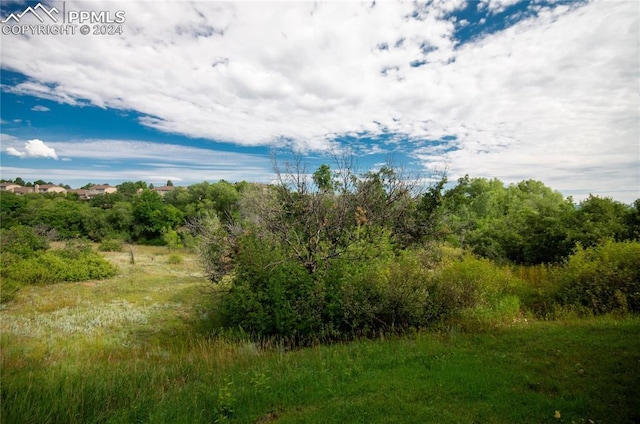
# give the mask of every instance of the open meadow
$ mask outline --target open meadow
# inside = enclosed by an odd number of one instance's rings
[[[367,340],[296,349],[274,342],[257,343],[211,334],[211,292],[195,255],[184,251],[171,252],[165,247],[133,246],[131,251],[100,253],[120,268],[117,276],[104,280],[25,287],[0,310],[1,346],[1,423],[202,423],[225,422],[254,423],[413,423],[640,423],[640,318],[609,315],[596,318],[548,321],[520,318],[511,324],[476,332],[464,332],[454,326],[400,336],[387,335]]]

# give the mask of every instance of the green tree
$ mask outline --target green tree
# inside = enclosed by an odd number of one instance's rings
[[[108,225],[113,236],[124,239],[131,240],[134,238],[133,233],[134,218],[133,211],[133,203],[125,201],[115,202],[112,208],[105,211],[105,218]]]
[[[608,239],[618,241],[622,241],[628,237],[628,215],[631,209],[626,205],[609,198],[603,198],[591,195],[577,206],[572,224],[572,237],[573,241],[579,243],[584,247],[594,246]]]
[[[21,220],[25,217],[25,210],[29,199],[25,196],[20,196],[10,192],[2,191],[0,194],[0,228],[10,228],[15,225],[25,223]]]
[[[64,239],[78,237],[85,237],[88,235],[87,226],[87,221],[95,216],[97,212],[91,208],[88,204],[67,199],[63,197],[47,198],[43,197],[43,202],[37,202],[38,206],[32,221],[32,225],[38,225],[46,228],[55,230],[58,236]]]
[[[627,234],[626,238],[629,240],[640,240],[640,199],[637,199],[629,209],[625,217],[625,222],[627,229]]]
[[[527,180],[507,187],[500,181],[466,177],[459,180],[457,185],[445,193],[444,198],[443,222],[450,239],[482,256],[499,261],[510,261],[527,264],[557,262],[570,253],[572,246],[568,234],[568,227],[574,204],[564,199],[560,193],[552,190],[539,181]]]
[[[333,192],[334,188],[334,184],[333,180],[332,173],[330,166],[326,164],[322,164],[313,174],[313,180],[317,187],[321,192]]]
[[[156,192],[151,190],[145,190],[133,201],[133,216],[134,220],[133,227],[133,234],[136,239],[142,241],[162,240],[163,231],[167,229],[173,229],[182,223],[183,218],[182,214],[178,209],[171,205],[166,205],[163,201],[162,197]]]
[[[138,194],[141,191],[148,188],[147,183],[143,181],[139,181],[135,182],[128,181],[116,186],[118,193],[122,194],[125,200],[131,200],[135,198]]]

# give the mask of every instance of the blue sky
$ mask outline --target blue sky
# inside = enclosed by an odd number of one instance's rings
[[[310,170],[347,151],[356,156],[361,172],[377,168],[388,159],[425,178],[445,169],[452,181],[462,176],[498,178],[507,183],[533,178],[579,200],[591,193],[630,203],[640,196],[640,34],[640,3],[633,1],[433,1],[425,2],[321,2],[91,1],[41,2],[47,10],[69,11],[94,11],[107,20],[123,15],[118,35],[80,34],[78,23],[75,34],[17,34],[13,27],[41,24],[31,12],[1,25],[1,128],[0,177],[5,178],[42,179],[78,187],[90,182],[118,184],[123,181],[172,182],[181,186],[203,181],[273,181],[271,152],[302,151]],[[4,2],[0,6],[2,21],[38,2]]]

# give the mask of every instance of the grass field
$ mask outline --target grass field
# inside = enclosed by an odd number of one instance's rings
[[[118,276],[108,280],[23,288],[15,300],[0,311],[2,361],[0,380],[2,392],[1,423],[211,423],[215,422],[276,423],[629,423],[640,422],[640,319],[609,316],[595,319],[546,322],[521,320],[513,325],[479,333],[462,333],[452,329],[294,350],[272,343],[259,346],[249,341],[234,341],[206,335],[207,307],[211,294],[192,255],[180,251],[181,262],[162,247],[135,247],[133,265],[129,252],[104,254],[121,268]]]

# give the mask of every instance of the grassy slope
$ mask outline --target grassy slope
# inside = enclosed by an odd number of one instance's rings
[[[640,336],[640,319],[605,319],[565,322],[524,322],[490,332],[464,335],[453,331],[437,334],[423,333],[387,340],[365,341],[286,352],[279,348],[259,349],[253,344],[206,338],[198,329],[207,295],[194,258],[184,254],[184,263],[170,266],[165,248],[136,247],[136,265],[130,265],[128,252],[105,254],[122,268],[119,277],[104,281],[25,288],[14,302],[0,312],[2,370],[2,423],[57,423],[126,422],[205,423],[229,420],[235,422],[380,422],[490,422],[502,423],[561,422],[640,422]]]

